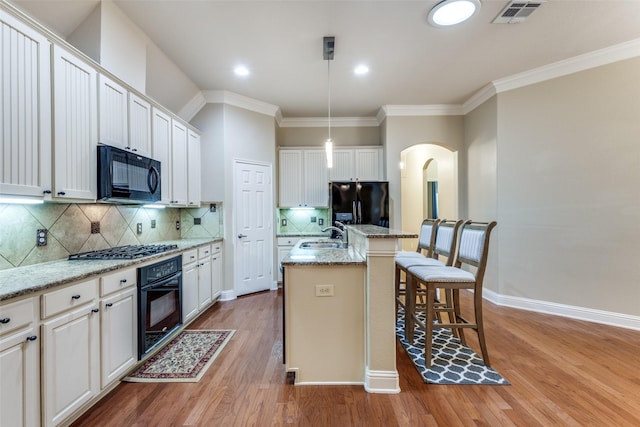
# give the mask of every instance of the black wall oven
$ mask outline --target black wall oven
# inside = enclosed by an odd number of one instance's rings
[[[139,360],[151,351],[161,342],[182,325],[182,256],[178,256],[142,267],[138,269],[138,323],[139,327],[138,342],[138,356]]]

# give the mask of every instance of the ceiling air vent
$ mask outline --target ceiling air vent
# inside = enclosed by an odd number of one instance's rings
[[[540,7],[543,2],[539,1],[537,2],[533,2],[511,1],[493,21],[493,23],[502,24],[512,24],[524,22],[536,9]]]

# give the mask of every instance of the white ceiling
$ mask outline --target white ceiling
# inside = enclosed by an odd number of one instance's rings
[[[328,35],[335,36],[335,58],[331,63],[331,113],[333,117],[374,117],[382,105],[461,105],[489,82],[582,54],[640,38],[640,0],[547,0],[526,22],[518,24],[491,24],[493,20],[509,2],[505,0],[482,0],[482,10],[471,21],[456,28],[440,29],[429,26],[426,21],[427,12],[438,1],[382,0],[285,1],[147,0],[112,0],[171,59],[180,67],[201,90],[225,90],[279,106],[284,117],[321,117],[327,115],[328,79],[327,64],[322,55],[322,37]],[[71,33],[98,4],[100,0],[12,0],[16,5],[63,37]],[[237,63],[245,63],[251,70],[249,78],[237,78],[232,71]],[[367,63],[371,72],[365,77],[355,77],[352,70],[359,63]]]

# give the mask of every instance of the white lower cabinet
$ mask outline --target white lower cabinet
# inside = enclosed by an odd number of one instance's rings
[[[104,388],[114,381],[120,379],[137,361],[137,288],[130,288],[129,290],[104,298],[101,302],[101,387]]]
[[[286,257],[291,250],[297,243],[301,239],[298,237],[277,237],[278,250],[278,254],[277,261],[278,262],[277,269],[278,274],[277,277],[279,282],[283,282],[283,277],[281,268],[281,264],[282,260]]]
[[[211,251],[211,247],[209,244],[198,249],[198,263],[197,267],[198,279],[198,307],[200,311],[205,309],[212,303],[212,272]]]
[[[197,316],[199,306],[198,301],[198,287],[197,254],[197,249],[187,251],[183,254],[182,287],[182,310],[183,324],[185,324]]]
[[[222,243],[212,243],[211,270],[211,288],[212,300],[216,300],[220,296],[222,291],[223,271],[222,265],[223,265]]]
[[[40,425],[40,350],[37,311],[37,298],[28,299],[0,306],[0,426],[30,427]]]
[[[100,359],[99,348],[100,318],[97,298],[98,292],[98,280],[94,279],[60,290],[42,295],[42,314],[52,313],[52,317],[42,322],[42,348],[43,426],[56,426],[100,392]],[[77,306],[75,301],[83,301]]]

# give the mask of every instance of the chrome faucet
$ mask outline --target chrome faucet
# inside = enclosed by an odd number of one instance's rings
[[[345,244],[346,246],[347,240],[347,232],[346,228],[344,224],[338,221],[335,221],[336,226],[330,226],[325,228],[320,231],[324,232],[332,230],[330,231],[335,231],[340,236],[342,240]],[[342,229],[338,227],[336,227],[341,225]]]

